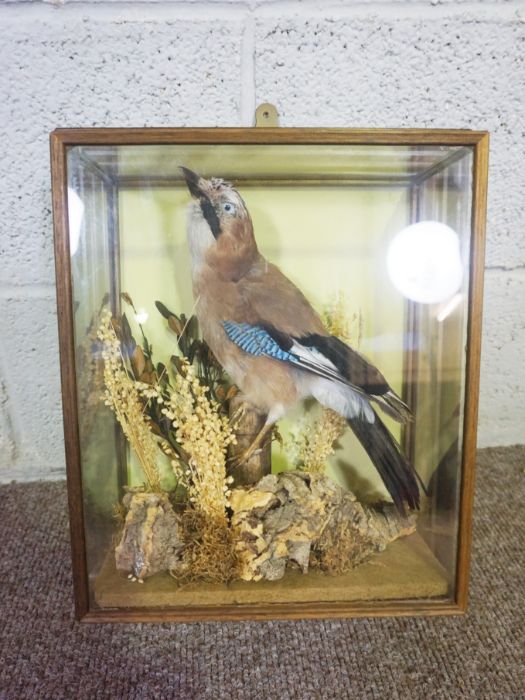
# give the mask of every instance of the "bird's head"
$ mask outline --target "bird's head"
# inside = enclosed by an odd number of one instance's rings
[[[216,268],[223,276],[240,278],[252,264],[258,253],[254,237],[252,221],[244,201],[235,188],[229,183],[219,178],[205,179],[187,168],[181,167],[182,171],[192,199],[188,209],[187,235],[194,268],[206,263]]]

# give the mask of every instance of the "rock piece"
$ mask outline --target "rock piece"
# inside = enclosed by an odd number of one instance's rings
[[[310,566],[315,566],[332,575],[341,574],[368,560],[372,555],[384,550],[388,544],[396,539],[413,533],[416,529],[415,516],[404,517],[400,515],[394,505],[385,503],[374,506],[367,506],[358,502],[352,494],[346,494],[339,506],[333,513],[318,539],[313,543],[310,561]]]
[[[294,471],[289,471],[274,475],[265,476],[254,487],[234,489],[230,501],[233,512],[232,525],[237,531],[238,542],[237,548],[242,564],[241,578],[245,580],[276,580],[282,578],[288,565],[299,567],[305,574],[312,565],[332,574],[337,574],[350,569],[386,547],[389,542],[415,531],[415,517],[402,518],[392,505],[369,507],[358,502],[353,494],[346,491],[325,475]]]
[[[127,511],[123,532],[115,551],[117,570],[128,573],[141,580],[158,572],[176,569],[180,564],[181,559],[180,555],[183,544],[180,538],[180,530],[177,516],[166,494],[146,492],[130,492],[123,498],[123,504]]]

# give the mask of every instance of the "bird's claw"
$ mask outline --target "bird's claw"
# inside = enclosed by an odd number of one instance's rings
[[[240,455],[236,455],[228,459],[228,466],[232,469],[237,469],[244,465],[256,454],[260,454],[261,450],[257,449],[252,451],[246,451]]]
[[[228,467],[233,470],[235,470],[242,466],[247,461],[244,457],[244,455],[240,455],[242,456],[236,456],[228,459]]]

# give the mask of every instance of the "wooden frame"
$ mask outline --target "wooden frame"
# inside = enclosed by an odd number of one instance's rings
[[[488,133],[458,130],[400,130],[252,128],[206,129],[172,129],[168,128],[134,129],[58,129],[50,135],[55,243],[57,299],[66,459],[76,616],[86,622],[111,621],[151,621],[226,620],[284,618],[290,619],[331,617],[433,615],[463,613],[467,607],[474,481],[479,383],[488,156]],[[472,197],[472,225],[467,332],[467,353],[457,574],[454,600],[407,600],[367,603],[337,603],[319,602],[314,605],[303,603],[256,605],[154,609],[91,610],[89,603],[77,402],[73,326],[73,313],[68,221],[66,205],[67,186],[66,155],[67,147],[83,145],[187,144],[199,144],[426,145],[471,146],[474,153],[474,173]]]

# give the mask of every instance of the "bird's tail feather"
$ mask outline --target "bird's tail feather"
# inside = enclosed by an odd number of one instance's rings
[[[399,423],[405,423],[413,421],[413,416],[412,412],[408,406],[393,390],[390,390],[385,393],[380,395],[370,397],[384,412]]]
[[[383,395],[384,400],[387,402],[390,407],[397,411],[400,417],[399,422],[408,422],[413,420],[413,414],[409,406],[391,389]]]
[[[382,479],[399,512],[405,516],[405,503],[412,509],[419,509],[420,495],[416,472],[401,453],[399,446],[377,414],[373,423],[356,418],[347,419],[349,425],[368,454]]]

